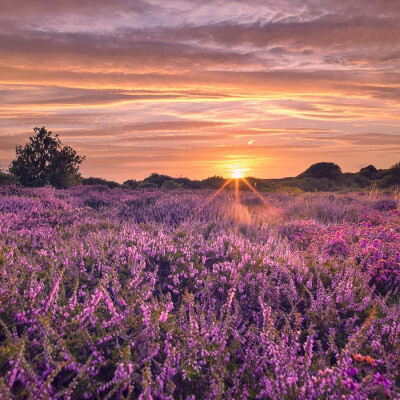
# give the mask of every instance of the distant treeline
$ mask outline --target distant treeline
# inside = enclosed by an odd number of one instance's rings
[[[78,170],[85,157],[78,155],[75,149],[61,143],[58,135],[54,135],[44,127],[36,127],[33,134],[23,148],[21,145],[16,146],[16,157],[7,170],[0,172],[0,185],[19,185],[27,187],[41,187],[50,185],[58,189],[63,189],[78,185],[102,185],[109,188],[152,189],[218,189],[226,182],[226,178],[219,176],[215,176],[200,180],[193,180],[182,177],[176,178],[166,175],[154,173],[141,181],[130,179],[121,184],[98,177],[83,178]],[[370,188],[394,188],[400,186],[400,162],[387,169],[378,169],[370,165],[355,173],[343,173],[339,166],[330,162],[320,162],[311,166],[305,171],[296,177],[277,179],[263,179],[251,177],[247,177],[247,182],[260,191],[347,191]],[[239,182],[241,190],[249,190],[248,186],[241,179]],[[233,189],[236,185],[232,181],[227,187]]]
[[[263,179],[251,177],[246,178],[249,183],[259,191],[276,191],[280,190],[292,192],[328,191],[342,191],[375,188],[385,189],[400,186],[400,162],[388,169],[378,169],[370,165],[355,173],[343,173],[340,167],[334,163],[323,162],[312,165],[298,176],[278,179]],[[166,175],[154,173],[141,181],[130,179],[121,184],[117,182],[95,177],[81,178],[75,183],[83,185],[103,185],[110,188],[151,189],[218,189],[226,182],[226,178],[218,175],[201,180],[193,180],[182,177],[176,178]],[[6,173],[0,173],[0,185],[19,184],[14,176]],[[240,180],[240,190],[249,190],[248,186]],[[234,189],[234,181],[226,187]]]
[[[355,173],[343,173],[338,165],[333,163],[321,162],[311,166],[305,171],[296,177],[292,177],[279,179],[264,179],[249,177],[246,178],[251,185],[262,191],[274,191],[278,190],[295,191],[333,191],[363,189],[374,187],[383,189],[393,187],[400,185],[400,162],[388,169],[377,169],[372,164]],[[218,189],[226,182],[226,178],[219,176],[215,176],[200,180],[192,180],[188,178],[174,178],[170,176],[154,173],[141,181],[127,180],[122,184],[112,181],[105,180],[101,178],[82,178],[82,185],[105,185],[111,188],[124,187],[134,189],[138,189],[142,188],[151,189]],[[241,190],[250,190],[244,182],[240,182]],[[234,188],[234,181],[229,186]]]

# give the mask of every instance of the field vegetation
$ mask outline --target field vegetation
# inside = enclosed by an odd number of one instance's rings
[[[210,201],[213,191],[201,190],[112,189],[104,185],[88,185],[62,190],[8,186],[0,187],[0,391],[2,398],[29,399],[396,399],[400,392],[400,219],[398,199],[373,192],[364,195],[263,193],[265,202],[250,192],[241,192],[239,205],[231,190],[226,190]]]

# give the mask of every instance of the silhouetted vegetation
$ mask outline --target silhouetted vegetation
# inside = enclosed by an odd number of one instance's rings
[[[69,146],[62,145],[58,135],[52,136],[52,132],[43,128],[34,128],[35,135],[31,137],[25,147],[16,146],[16,159],[12,162],[10,173],[17,178],[20,184],[27,187],[39,187],[47,185],[51,185],[57,188],[67,188],[81,183],[81,178],[79,172],[79,166],[85,157],[78,156],[76,151]]]
[[[400,162],[397,163],[389,169],[388,174],[384,177],[385,181],[388,186],[395,185],[399,185],[400,183]]]
[[[378,171],[375,166],[371,165],[367,165],[369,166],[360,169],[359,174],[360,175],[365,177],[369,179],[373,179],[377,174]]]
[[[341,168],[338,165],[331,162],[321,162],[312,165],[298,177],[307,177],[317,179],[326,179],[335,180],[339,178],[342,174]]]
[[[368,166],[355,173],[342,173],[339,166],[332,163],[317,163],[298,176],[279,179],[265,179],[248,177],[247,181],[258,190],[270,192],[279,191],[291,193],[322,191],[334,192],[339,191],[350,191],[366,189],[373,187],[384,189],[394,188],[400,185],[400,162],[389,169],[378,170],[373,166]],[[153,173],[141,181],[130,179],[121,184],[117,182],[95,177],[80,178],[79,184],[101,187],[107,189],[122,188],[138,190],[147,189],[176,190],[181,189],[206,189],[217,190],[226,182],[226,178],[218,175],[201,180],[193,180],[182,177],[176,178],[162,174]],[[0,185],[18,184],[18,179],[10,174],[0,173]],[[250,190],[244,182],[240,181],[240,190]],[[226,188],[233,190],[235,186],[233,180]]]
[[[13,175],[7,173],[1,172],[0,173],[0,186],[11,185],[19,185],[18,179]]]
[[[189,189],[201,189],[202,187],[201,182],[196,180],[192,180],[183,177],[175,178],[163,174],[153,173],[143,180],[137,183],[137,187],[151,189],[151,188],[158,189],[178,189],[182,188]],[[126,183],[125,181],[124,185],[127,186]]]
[[[123,186],[128,188],[131,189],[137,189],[139,185],[138,181],[133,179],[132,179],[125,181],[123,184]]]
[[[94,185],[105,190],[117,188],[136,189],[159,189],[166,190],[189,189],[206,189],[217,190],[226,182],[226,178],[219,176],[214,176],[201,180],[193,180],[183,177],[176,178],[163,174],[153,173],[141,181],[130,179],[121,184],[117,182],[95,177],[81,178],[78,169],[84,158],[77,155],[76,151],[70,147],[62,145],[57,135],[52,136],[52,132],[43,128],[34,128],[35,135],[31,137],[25,147],[17,146],[16,151],[17,158],[13,161],[9,171],[11,173],[0,172],[0,185],[19,185],[33,187],[51,185],[57,188],[66,188],[76,185]],[[279,179],[264,179],[248,177],[247,181],[259,191],[279,191],[292,193],[322,191],[352,191],[373,188],[392,189],[400,185],[400,162],[387,169],[377,169],[373,164],[362,168],[357,173],[343,173],[339,165],[332,162],[320,162],[312,165],[296,177],[291,177]],[[240,190],[250,190],[244,182],[240,181]],[[235,185],[233,181],[226,187],[233,190]]]
[[[337,164],[326,162],[322,162],[314,164],[301,174],[296,177],[292,177],[279,179],[264,179],[248,177],[247,180],[252,186],[261,191],[281,191],[294,193],[304,191],[304,192],[325,191],[351,191],[369,188],[373,186],[383,189],[394,187],[400,184],[400,162],[389,169],[383,169],[379,170],[371,165],[361,169],[358,173],[343,173]],[[142,181],[136,182],[133,188],[160,189],[208,189],[217,190],[226,182],[226,178],[219,176],[210,177],[200,181],[186,178],[174,178],[170,176],[153,173]],[[246,184],[240,181],[240,190],[250,190]],[[226,187],[229,189],[234,189],[234,182],[232,182]],[[125,182],[123,187],[130,187]]]
[[[217,189],[221,187],[225,182],[226,179],[220,176],[215,176],[211,177],[204,179],[201,183],[202,188]]]
[[[111,189],[121,187],[121,186],[118,182],[106,180],[102,178],[90,177],[88,178],[83,178],[82,180],[82,184],[86,186],[89,185],[101,185],[106,186]]]

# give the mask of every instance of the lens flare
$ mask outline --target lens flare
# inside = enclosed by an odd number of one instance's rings
[[[240,169],[233,169],[231,172],[231,177],[234,179],[239,179],[243,178],[244,174],[244,170]]]
[[[246,206],[241,203],[240,186],[240,180],[258,197],[262,200],[265,206],[269,206],[269,205],[265,198],[248,182],[246,178],[244,178],[244,174],[248,169],[242,169],[236,168],[231,170],[231,178],[226,180],[216,192],[215,192],[196,210],[183,222],[181,224],[190,220],[192,217],[197,215],[203,211],[216,197],[220,195],[223,190],[230,184],[233,183],[232,188],[234,188],[234,202],[233,206],[234,218],[237,228],[237,222],[245,223],[250,224],[252,219],[249,211]]]

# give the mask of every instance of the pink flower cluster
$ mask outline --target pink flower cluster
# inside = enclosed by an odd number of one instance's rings
[[[253,193],[241,193],[242,205],[247,217],[239,219],[234,194],[227,191],[209,202],[212,193],[205,191],[138,191],[100,187],[76,187],[69,190],[0,188],[0,397],[15,399],[288,399],[398,399],[400,395],[400,227],[400,215],[385,198],[382,204],[365,196],[263,194],[266,203],[253,200]]]

